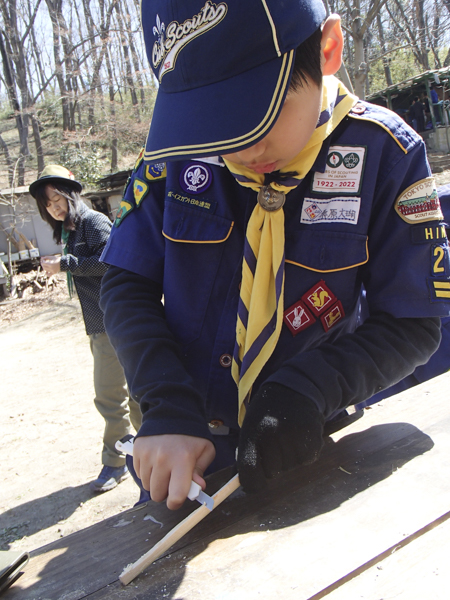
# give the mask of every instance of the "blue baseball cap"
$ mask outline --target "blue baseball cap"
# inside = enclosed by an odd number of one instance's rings
[[[147,55],[159,87],[143,159],[148,163],[210,156],[238,151],[255,144],[268,133],[279,115],[287,92],[293,67],[296,48],[319,28],[327,15],[322,0],[229,0],[215,2],[209,0],[142,0],[141,4],[143,29]]]

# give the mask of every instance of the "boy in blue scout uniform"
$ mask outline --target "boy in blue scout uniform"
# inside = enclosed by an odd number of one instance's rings
[[[262,1],[142,0],[142,21],[149,60],[160,84],[149,135],[127,187],[103,260],[112,266],[103,278],[102,299],[106,328],[125,371],[134,398],[139,400],[144,420],[134,444],[134,466],[144,488],[156,502],[167,499],[168,508],[178,508],[187,496],[191,479],[204,486],[203,474],[233,463],[238,446],[237,463],[243,490],[256,492],[281,471],[316,460],[322,448],[324,425],[354,404],[399,381],[429,359],[440,343],[440,317],[449,314],[449,246],[422,139],[392,112],[357,100],[334,76],[341,63],[343,39],[338,15],[327,17],[321,0]],[[361,287],[366,289],[370,317],[357,329]]]

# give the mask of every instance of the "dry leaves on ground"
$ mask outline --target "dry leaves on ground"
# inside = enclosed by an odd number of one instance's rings
[[[23,284],[24,288],[24,294],[22,298],[4,299],[0,304],[0,324],[7,325],[25,318],[56,303],[64,302],[69,299],[69,296],[66,283],[66,273],[59,273],[53,276],[56,285],[48,286],[48,288],[44,285],[42,290],[37,289],[33,286],[29,286],[24,283],[36,277],[37,271],[31,271],[28,273],[15,275],[15,280],[17,285]]]

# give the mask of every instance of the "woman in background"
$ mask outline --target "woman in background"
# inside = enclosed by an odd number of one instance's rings
[[[43,256],[40,264],[49,275],[62,271],[67,273],[68,288],[71,296],[74,284],[81,305],[84,323],[93,355],[94,371],[95,406],[105,420],[102,456],[103,467],[97,479],[89,485],[94,492],[105,492],[114,488],[129,475],[125,462],[125,458],[116,451],[115,442],[133,431],[131,424],[138,430],[141,419],[139,407],[129,396],[123,370],[105,332],[102,312],[99,306],[101,280],[108,267],[99,260],[108,239],[112,224],[106,215],[88,208],[80,196],[83,187],[66,168],[58,165],[48,165],[39,178],[30,185],[29,191],[36,200],[41,217],[52,227],[55,242],[64,246],[64,256]]]

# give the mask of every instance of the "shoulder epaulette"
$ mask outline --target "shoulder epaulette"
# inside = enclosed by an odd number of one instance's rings
[[[389,109],[363,101],[358,101],[349,113],[349,117],[359,120],[372,122],[383,128],[396,142],[403,151],[407,153],[421,141],[420,136],[409,127],[401,117]]]

